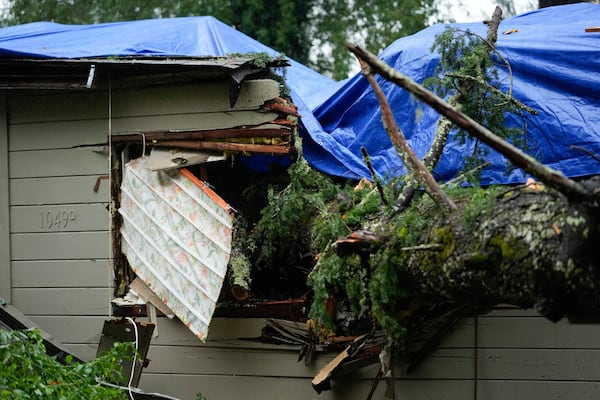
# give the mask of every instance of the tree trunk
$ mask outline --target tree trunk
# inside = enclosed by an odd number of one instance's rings
[[[477,209],[476,218],[469,218],[473,201],[468,199],[457,204],[462,207],[459,213],[431,216],[431,223],[421,237],[419,242],[442,245],[434,251],[413,251],[408,260],[408,269],[421,288],[421,297],[432,299],[440,299],[457,304],[470,304],[482,307],[505,303],[527,308],[534,307],[543,315],[555,322],[565,315],[597,312],[600,308],[600,298],[596,284],[600,275],[600,261],[595,254],[595,248],[600,241],[600,225],[598,209],[579,203],[569,203],[557,192],[546,189],[539,192],[521,188],[503,191],[495,200]],[[592,185],[600,184],[596,179]]]

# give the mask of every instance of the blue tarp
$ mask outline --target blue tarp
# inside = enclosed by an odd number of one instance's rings
[[[264,52],[278,57],[280,53],[212,17],[198,17],[171,18],[84,25],[67,25],[49,22],[37,22],[0,29],[0,56],[7,56],[41,58],[73,58],[127,56],[224,56],[237,53],[257,53]],[[308,106],[313,107],[323,98],[323,90],[336,82],[295,61],[290,59],[291,65],[286,72],[290,87]]]
[[[590,155],[571,146],[600,155],[600,33],[586,33],[585,28],[600,25],[600,5],[581,3],[573,5],[542,9],[505,20],[501,23],[497,48],[510,62],[513,74],[514,97],[538,111],[540,115],[528,117],[528,136],[535,154],[541,161],[571,177],[600,174],[600,163]],[[279,56],[276,51],[211,17],[188,17],[86,25],[66,25],[44,22],[34,23],[0,29],[0,56],[24,56],[38,58],[81,58],[90,57],[171,55],[176,56],[222,56],[233,53],[264,52]],[[303,144],[304,156],[313,167],[332,175],[354,178],[371,177],[361,157],[360,146],[366,146],[377,172],[383,177],[402,175],[405,170],[390,142],[381,122],[378,104],[366,80],[359,74],[343,82],[336,82],[292,60],[286,76],[294,101],[299,107],[305,129]],[[391,104],[398,123],[419,157],[425,154],[433,138],[438,115],[426,105],[415,100],[403,90],[378,78]],[[446,25],[435,25],[416,34],[398,40],[381,53],[380,57],[402,73],[419,82],[432,75],[438,60],[438,56],[430,51],[435,35],[443,31]],[[451,139],[435,172],[440,179],[449,179],[460,170],[465,156],[472,153],[473,142],[462,145]],[[506,174],[505,160],[497,154],[491,154],[492,165],[483,172],[482,183],[521,183],[526,178],[519,169]],[[480,23],[454,25],[485,37],[487,27]],[[506,89],[509,79],[505,72],[500,73]]]
[[[600,33],[585,32],[585,28],[600,26],[600,5],[581,3],[573,5],[545,8],[504,20],[500,25],[497,47],[501,54],[509,60],[512,69],[514,96],[523,103],[538,111],[540,115],[528,117],[528,133],[533,155],[549,166],[571,177],[581,177],[600,173],[600,162],[579,148],[600,156]],[[366,146],[376,170],[382,177],[398,176],[406,172],[384,130],[377,101],[365,78],[358,73],[313,111],[323,129],[310,131],[312,140],[305,140],[304,156],[317,168],[333,175],[356,178],[370,175],[361,157],[360,146]],[[387,96],[397,121],[416,153],[421,157],[426,153],[435,133],[435,126],[439,116],[429,106],[414,99],[404,90],[378,77],[378,81]],[[433,74],[439,57],[430,51],[435,37],[445,29],[446,25],[439,24],[411,36],[399,39],[381,53],[379,58],[419,83]],[[451,138],[435,171],[436,177],[444,180],[452,178],[460,169],[466,155],[472,154],[473,142],[462,145]],[[495,152],[489,155],[493,164],[483,171],[482,184],[523,182],[526,178],[520,169],[507,173],[505,160]],[[454,24],[458,29],[471,31],[485,37],[488,27],[482,23]],[[501,69],[500,77],[505,91],[509,83],[508,73]]]

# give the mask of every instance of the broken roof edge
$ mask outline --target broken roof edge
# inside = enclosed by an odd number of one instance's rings
[[[176,83],[184,81],[205,80],[221,76],[231,81],[233,103],[241,82],[248,76],[261,73],[276,75],[276,69],[287,67],[291,64],[285,58],[267,58],[261,55],[253,58],[250,53],[246,56],[236,55],[217,57],[173,56],[135,56],[84,58],[0,58],[0,89],[9,90],[27,89],[32,90],[67,90],[104,89],[108,84],[107,77],[113,87],[130,87]],[[104,80],[99,82],[99,78]]]

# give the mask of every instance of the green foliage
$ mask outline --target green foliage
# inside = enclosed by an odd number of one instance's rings
[[[463,31],[448,27],[445,31],[437,36],[431,51],[437,50],[440,55],[440,61],[436,70],[436,76],[425,82],[442,97],[453,96],[463,112],[500,137],[511,142],[524,150],[528,150],[526,131],[526,123],[523,112],[524,107],[512,98],[511,92],[505,93],[500,90],[501,83],[498,78],[498,72],[499,68],[507,69],[510,74],[510,65],[485,39],[469,31]],[[465,169],[470,169],[481,163],[490,150],[487,146],[476,143],[472,154],[467,157]],[[507,126],[506,117],[511,114],[519,117],[522,123],[520,127]],[[457,138],[463,144],[467,137],[467,132],[458,129]]]
[[[11,331],[0,330],[0,399],[55,399],[65,400],[74,399],[100,400],[121,399],[128,399],[126,392],[100,385],[96,381],[115,382],[121,378],[120,361],[133,351],[132,343],[115,343],[114,347],[107,353],[87,363],[78,363],[70,362],[66,365],[61,364],[46,355],[46,350],[39,330]]]
[[[251,235],[256,245],[256,262],[255,266],[259,269],[276,265],[294,265],[294,260],[298,259],[298,251],[311,253],[312,249],[310,233],[314,217],[327,211],[327,203],[333,199],[339,191],[338,186],[333,183],[331,179],[311,168],[305,160],[301,159],[289,168],[290,182],[282,191],[272,186],[268,190],[268,204],[261,212],[261,218]]]
[[[462,189],[471,193],[468,203],[465,206],[462,211],[463,221],[467,227],[468,226],[472,225],[476,220],[481,218],[487,214],[494,206],[496,202],[495,197],[498,191],[496,188],[492,187],[485,189],[478,187],[476,187],[470,190]]]

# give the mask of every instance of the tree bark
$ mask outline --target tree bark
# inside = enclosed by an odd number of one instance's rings
[[[600,277],[600,262],[594,249],[600,241],[600,220],[598,210],[576,203],[570,203],[556,191],[545,189],[538,192],[525,188],[512,188],[498,195],[494,203],[478,211],[474,220],[466,222],[466,208],[471,205],[471,200],[457,201],[459,212],[444,215],[435,213],[426,218],[431,222],[420,238],[420,243],[441,246],[421,251],[412,251],[408,259],[408,270],[420,289],[416,297],[455,304],[468,304],[483,308],[505,303],[525,308],[534,308],[551,320],[556,321],[566,315],[596,312],[600,311],[600,295],[597,284]],[[600,178],[590,181],[589,185],[597,188],[600,184]]]

